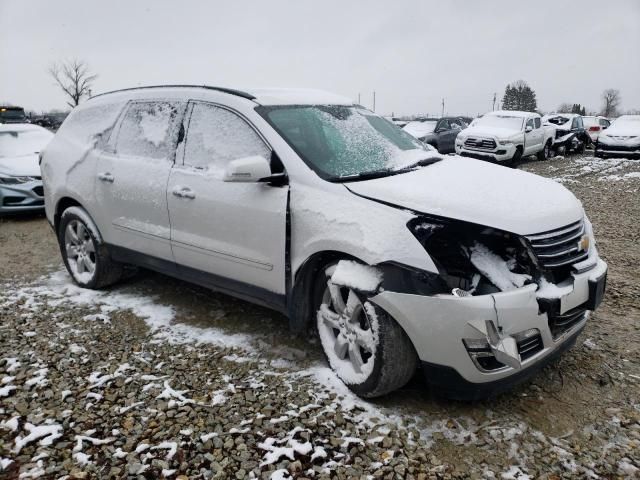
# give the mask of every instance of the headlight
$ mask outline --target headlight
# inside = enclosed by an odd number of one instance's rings
[[[514,143],[514,141],[509,139],[507,140],[500,140],[498,143],[503,146],[510,145]]]
[[[35,180],[31,177],[19,176],[14,176],[0,173],[0,184],[11,185],[26,183]]]

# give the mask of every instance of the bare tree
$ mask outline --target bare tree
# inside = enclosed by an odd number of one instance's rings
[[[608,117],[615,116],[617,113],[617,109],[621,101],[620,94],[619,90],[615,89],[608,89],[603,92],[602,97],[604,103],[602,113],[603,116]]]
[[[557,110],[558,113],[571,113],[572,111],[573,105],[568,103],[561,103]]]
[[[49,72],[57,84],[69,98],[67,104],[72,108],[78,105],[82,97],[90,94],[91,87],[97,75],[90,72],[88,64],[80,60],[76,59],[52,64],[49,69]]]

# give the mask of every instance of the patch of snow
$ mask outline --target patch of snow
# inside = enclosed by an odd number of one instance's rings
[[[151,450],[162,449],[164,449],[169,450],[168,451],[165,457],[165,460],[171,460],[176,453],[177,452],[178,444],[174,442],[165,441],[153,447],[151,447]]]
[[[382,272],[378,269],[364,264],[349,260],[340,260],[336,266],[331,278],[331,280],[334,284],[351,288],[362,291],[371,292],[376,291],[383,278]]]
[[[515,273],[510,270],[508,263],[499,256],[491,251],[484,245],[477,243],[470,249],[470,262],[498,288],[502,291],[507,291],[522,287],[526,281],[532,280],[530,275]]]
[[[18,388],[12,385],[7,385],[9,386],[1,387],[0,390],[0,397],[4,397],[8,396],[11,392],[17,389]]]
[[[8,420],[4,421],[0,421],[0,428],[7,430],[14,431],[18,429],[20,416],[15,416]]]
[[[539,287],[535,295],[539,298],[560,298],[570,293],[573,289],[572,285],[559,286],[550,282],[543,278],[542,277],[538,283]]]
[[[14,453],[19,453],[23,447],[32,442],[41,439],[39,443],[43,446],[51,445],[54,441],[62,436],[63,426],[55,424],[35,425],[26,422],[24,428],[29,434],[23,437],[21,436],[16,437],[15,442],[15,447],[13,450]]]

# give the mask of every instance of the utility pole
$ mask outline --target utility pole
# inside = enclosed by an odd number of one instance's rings
[[[375,112],[376,108],[376,93],[377,92],[373,91],[373,112]]]
[[[493,103],[492,110],[496,111],[495,110],[496,96],[496,93],[494,93],[493,99]]]
[[[442,112],[441,116],[444,116],[445,104],[445,100],[443,97],[442,102]]]
[[[358,105],[362,104],[361,103],[361,95],[362,94],[358,93]]]

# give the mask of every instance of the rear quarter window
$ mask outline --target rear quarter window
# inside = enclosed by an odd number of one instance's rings
[[[66,137],[71,140],[85,144],[91,144],[97,142],[96,146],[104,145],[108,140],[125,102],[120,102],[116,103],[106,103],[79,109],[71,113],[63,123],[58,131],[57,135]]]

